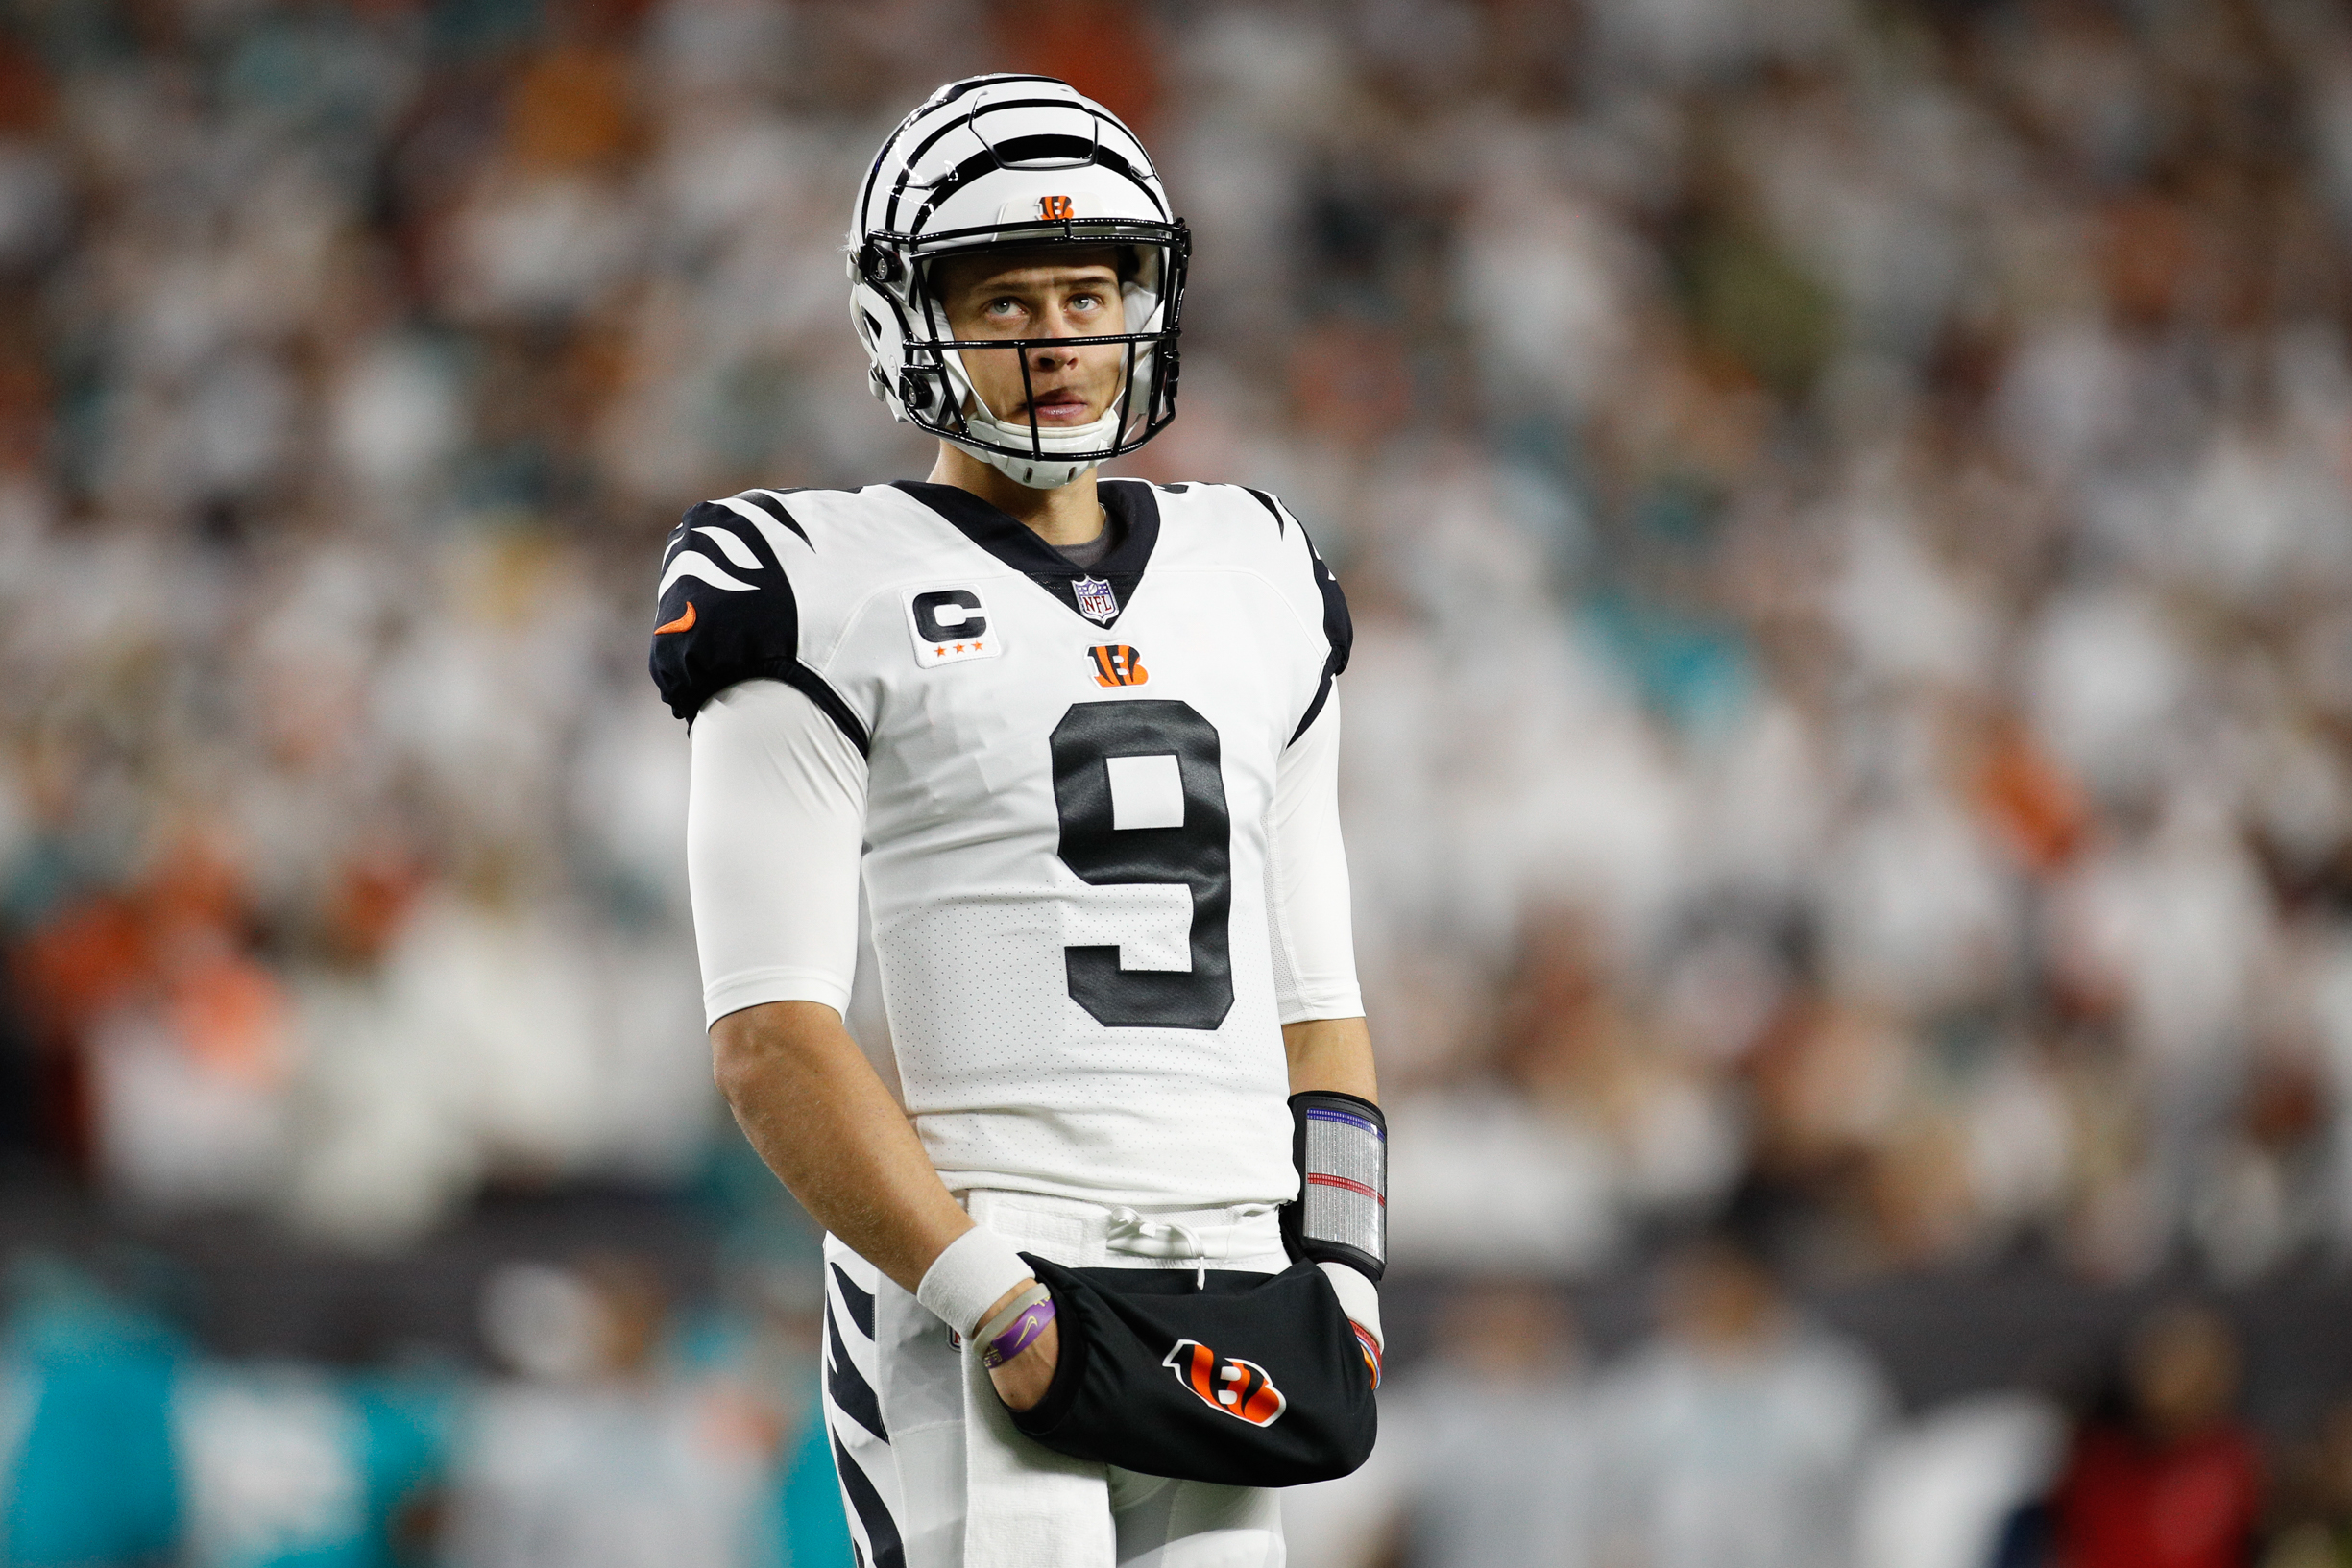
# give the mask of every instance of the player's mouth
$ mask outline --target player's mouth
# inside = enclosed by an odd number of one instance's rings
[[[1037,392],[1023,416],[1032,414],[1039,425],[1059,426],[1075,425],[1090,422],[1094,416],[1086,399],[1074,389],[1054,389]]]

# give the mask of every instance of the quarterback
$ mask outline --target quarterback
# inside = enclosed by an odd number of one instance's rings
[[[1340,675],[1351,645],[1346,600],[1298,521],[1273,495],[1235,486],[1099,479],[1100,464],[1141,446],[1174,418],[1188,238],[1142,145],[1117,117],[1056,80],[1015,74],[944,85],[891,133],[861,185],[848,246],[853,317],[878,400],[940,442],[930,477],[848,491],[758,490],[691,508],[664,551],[650,668],[670,710],[692,725],[689,849],[692,902],[717,1077],[753,1146],[827,1232],[824,1409],[854,1539],[871,1568],[1280,1568],[1279,1487],[1352,1470],[1372,1444],[1385,1225],[1386,1143],[1354,966],[1336,784]],[[843,1026],[862,919],[869,921],[903,1093],[895,1100]]]

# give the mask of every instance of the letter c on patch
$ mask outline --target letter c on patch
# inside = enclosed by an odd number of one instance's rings
[[[985,616],[976,614],[982,604],[979,595],[970,590],[955,589],[921,593],[912,598],[911,607],[919,634],[927,640],[940,642],[960,639],[967,639],[983,635],[988,630]]]

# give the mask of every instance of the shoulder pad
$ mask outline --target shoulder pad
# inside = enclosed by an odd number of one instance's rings
[[[800,615],[787,565],[811,550],[808,534],[774,492],[753,491],[728,500],[701,502],[690,509],[666,543],[648,668],[672,714],[690,721],[713,695],[743,680],[772,677],[803,688],[863,751],[868,741],[863,725],[832,688],[799,659]]]

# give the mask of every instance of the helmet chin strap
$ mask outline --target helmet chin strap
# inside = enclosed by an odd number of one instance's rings
[[[1060,489],[1099,465],[1100,458],[1074,459],[1060,454],[1102,452],[1116,444],[1125,399],[1115,399],[1101,417],[1080,426],[1037,426],[1034,436],[1027,421],[1015,425],[997,419],[974,387],[958,350],[949,350],[942,353],[963,402],[965,420],[976,440],[967,442],[949,435],[942,439],[988,464],[1027,488],[1045,490]],[[993,450],[982,441],[1007,446],[1042,448],[1042,456]]]
[[[1098,467],[1100,460],[1092,457],[1081,460],[1038,459],[1014,455],[946,437],[951,444],[994,467],[1020,485],[1032,490],[1055,490],[1065,487],[1086,472]]]

